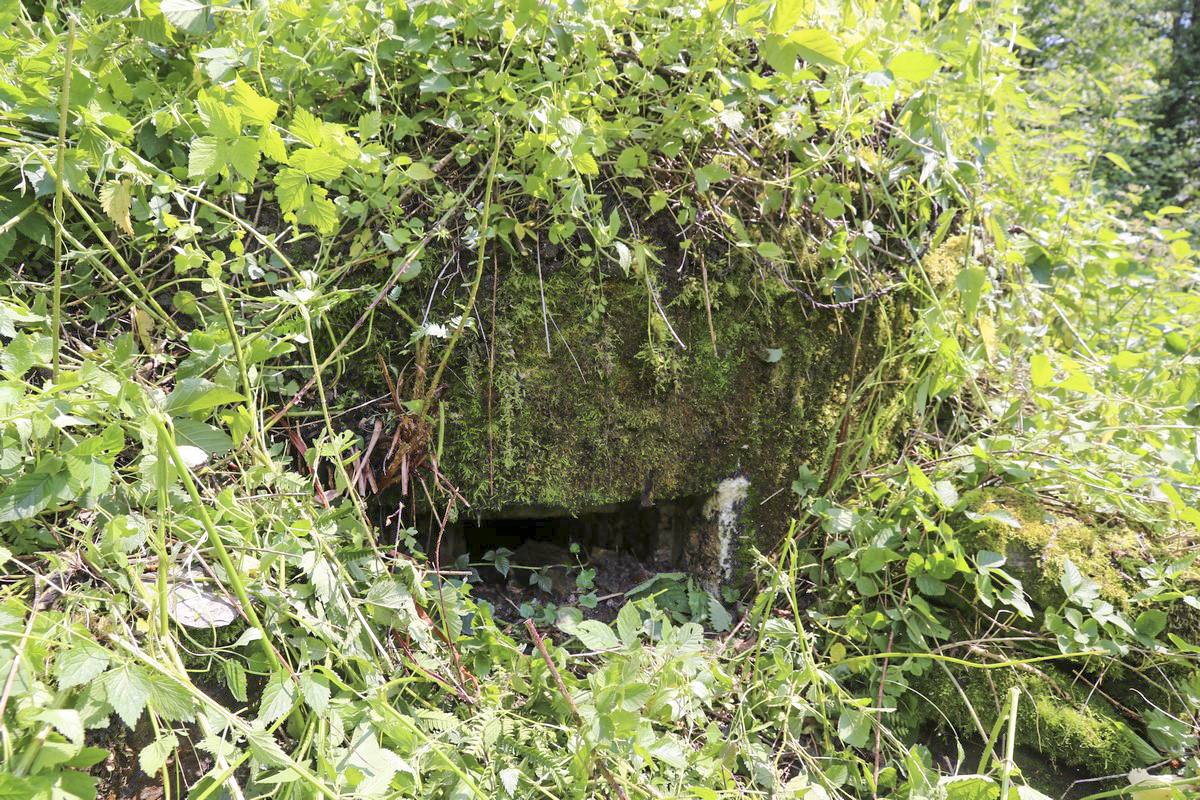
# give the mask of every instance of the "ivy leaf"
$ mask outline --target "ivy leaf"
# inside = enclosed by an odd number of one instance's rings
[[[235,82],[232,94],[235,105],[241,112],[243,117],[248,123],[263,126],[269,126],[274,120],[278,112],[279,105],[274,101],[260,95],[239,77]]]
[[[46,509],[55,501],[63,499],[68,486],[68,473],[64,470],[65,465],[61,459],[51,457],[46,459],[34,472],[23,475],[14,480],[0,495],[0,522],[10,522],[32,518]]]
[[[126,180],[120,181],[110,180],[100,189],[99,196],[101,207],[111,220],[129,235],[133,235],[130,214],[132,199],[132,193],[130,183]]]
[[[170,413],[176,415],[211,409],[217,406],[246,400],[245,396],[203,378],[193,377],[180,381],[166,399],[163,409]]]

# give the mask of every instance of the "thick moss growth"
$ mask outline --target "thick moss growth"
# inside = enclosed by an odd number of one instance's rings
[[[750,479],[754,522],[782,533],[791,500],[785,492],[764,506],[761,501],[791,481],[801,463],[817,471],[829,463],[851,387],[853,363],[869,364],[880,355],[882,332],[896,321],[883,300],[840,314],[813,308],[783,287],[753,276],[710,282],[711,332],[702,288],[684,278],[673,287],[673,299],[654,301],[644,280],[583,278],[564,269],[539,280],[536,272],[513,268],[501,274],[492,336],[489,307],[481,317],[484,336],[463,345],[446,398],[447,422],[442,468],[477,509],[560,509],[575,513],[644,500],[708,494],[723,479],[740,474]],[[859,314],[869,314],[859,342]],[[486,340],[494,343],[494,363],[490,363]]]
[[[1018,740],[1022,747],[1034,751],[1054,764],[1075,767],[1091,775],[1119,774],[1141,764],[1131,739],[1132,730],[1105,701],[1088,693],[1088,687],[1075,684],[1050,672],[1019,673],[1012,669],[983,671],[976,670],[955,670],[955,677],[985,729],[991,730],[1006,699],[1008,689],[1016,684],[1022,688],[1018,708]],[[975,730],[975,722],[957,689],[944,678],[937,680],[939,673],[930,671],[931,686],[927,687],[927,695],[940,713],[936,719],[954,730],[962,732]]]
[[[1008,560],[1005,568],[1021,580],[1032,601],[1043,608],[1061,605],[1064,597],[1059,581],[1064,559],[1069,558],[1084,575],[1097,583],[1104,598],[1118,607],[1128,607],[1129,598],[1145,587],[1145,582],[1139,578],[1139,567],[1147,564],[1168,563],[1181,556],[1171,552],[1161,539],[1143,534],[1130,526],[1111,526],[1092,523],[1061,513],[1052,512],[1029,494],[1008,488],[974,492],[966,498],[970,510],[983,513],[1001,511],[1011,514],[1020,525],[1016,527],[994,520],[984,520],[981,527],[963,535],[965,545],[972,550],[989,550],[1004,554]],[[1194,581],[1198,574],[1192,568],[1180,578],[1186,582]]]

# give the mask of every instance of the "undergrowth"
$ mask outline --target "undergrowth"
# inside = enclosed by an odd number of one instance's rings
[[[1018,744],[1122,793],[1168,763],[1180,795],[1196,775],[1197,654],[1194,550],[1199,488],[1196,261],[1175,207],[1137,214],[1097,180],[1097,163],[1122,164],[1106,133],[1033,123],[1053,100],[1016,71],[1020,19],[1008,4],[814,3],[383,4],[364,0],[248,5],[108,0],[37,7],[10,2],[0,8],[0,260],[0,496],[0,796],[106,798],[140,775],[172,797],[774,797],[1037,798],[1050,791],[1016,754]],[[604,314],[604,281],[629,280],[647,293],[647,364],[670,364],[671,328],[663,291],[672,271],[696,278],[710,315],[709,264],[742,264],[752,285],[782,285],[811,305],[847,314],[889,295],[913,308],[912,335],[860,370],[826,473],[796,465],[794,523],[730,609],[690,585],[678,607],[659,594],[630,596],[611,626],[570,612],[511,627],[473,596],[469,576],[429,565],[406,524],[377,525],[366,497],[393,485],[451,517],[463,503],[437,467],[447,429],[440,393],[459,343],[474,336],[484,266],[552,246],[600,299],[580,316]],[[385,346],[415,364],[405,384],[384,363],[394,434],[381,470],[364,463],[381,434],[343,424],[338,382]],[[913,419],[901,443],[871,422],[878,390],[894,377]]]

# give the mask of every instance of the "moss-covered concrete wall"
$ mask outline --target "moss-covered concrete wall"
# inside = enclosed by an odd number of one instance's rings
[[[447,413],[442,469],[477,510],[586,512],[649,499],[705,495],[730,476],[746,476],[752,488],[747,512],[762,538],[782,534],[793,499],[790,492],[773,493],[790,485],[801,463],[818,472],[828,465],[846,407],[856,347],[860,366],[878,360],[883,329],[896,323],[886,300],[837,313],[813,307],[783,286],[754,274],[709,281],[707,304],[700,279],[677,279],[652,294],[644,278],[586,278],[564,269],[539,279],[536,271],[514,268],[500,271],[493,323],[489,285],[480,290],[481,333],[459,347],[445,401]],[[867,314],[860,343],[858,314]]]

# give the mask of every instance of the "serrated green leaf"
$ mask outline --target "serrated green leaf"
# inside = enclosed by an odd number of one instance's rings
[[[258,138],[258,146],[262,155],[282,164],[287,164],[289,160],[288,152],[281,136],[274,127],[268,125],[262,127]]]
[[[295,212],[298,223],[313,226],[322,234],[330,234],[336,229],[339,217],[337,210],[332,201],[328,200],[323,189],[309,186],[313,197]]]
[[[59,688],[64,689],[89,683],[104,672],[112,661],[108,651],[86,639],[75,639],[70,642],[69,646],[60,651],[55,663],[54,671],[58,681]]]
[[[237,174],[249,181],[253,180],[257,174],[260,154],[259,143],[257,139],[249,137],[239,137],[224,143],[224,153],[229,164]]]
[[[132,189],[128,180],[117,181],[111,179],[99,190],[99,197],[102,209],[117,226],[128,234],[133,235],[130,213],[132,202]]]
[[[323,141],[324,133],[324,123],[307,110],[303,109],[298,109],[293,116],[292,122],[288,129],[300,139],[312,146],[319,147]]]
[[[506,792],[510,797],[514,797],[522,774],[518,768],[507,768],[500,771],[499,776],[501,784]]]
[[[201,96],[196,102],[197,109],[203,123],[207,126],[209,134],[219,139],[230,139],[240,135],[242,124],[242,115],[238,109],[208,96]]]
[[[345,167],[345,162],[337,156],[317,148],[305,148],[291,152],[288,163],[294,168],[302,172],[310,180],[325,182],[334,180],[341,175]]]
[[[575,634],[586,647],[591,650],[605,650],[619,648],[621,644],[616,635],[609,626],[597,620],[585,620],[576,626]]]
[[[125,724],[131,729],[135,727],[150,698],[153,687],[150,675],[141,667],[134,665],[123,665],[110,670],[101,676],[100,680],[105,692],[105,698]]]
[[[173,734],[167,734],[143,748],[139,754],[139,766],[144,773],[151,776],[156,775],[163,767],[170,756],[178,746],[178,738]]]
[[[593,156],[589,152],[576,153],[572,158],[572,163],[576,170],[582,175],[599,175],[599,167]]]
[[[328,708],[331,691],[328,680],[324,675],[315,674],[303,674],[299,676],[300,690],[306,704],[318,715],[324,715]]]
[[[307,202],[310,195],[308,181],[303,172],[289,167],[280,171],[276,178],[277,195],[281,210],[286,212],[295,211],[301,207]]]
[[[193,140],[189,148],[188,177],[194,179],[201,179],[215,176],[218,172],[218,163],[220,143],[215,137],[205,136]]]
[[[256,728],[246,735],[246,741],[252,757],[260,766],[282,768],[289,766],[290,761],[286,753],[280,746],[272,734],[260,728]]]
[[[298,694],[297,685],[287,676],[275,674],[268,682],[263,691],[257,719],[262,723],[268,725],[278,720],[291,711],[295,704]]]
[[[258,94],[255,90],[241,79],[236,78],[232,93],[234,103],[241,112],[243,117],[248,123],[261,126],[269,126],[274,120],[278,112],[279,104]]]

